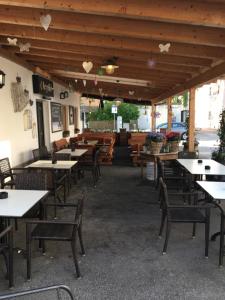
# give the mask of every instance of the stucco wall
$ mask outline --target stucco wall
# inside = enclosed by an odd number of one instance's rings
[[[24,128],[23,115],[24,111],[14,113],[13,104],[11,97],[11,83],[16,81],[16,75],[21,76],[23,87],[29,90],[30,99],[34,100],[33,106],[27,105],[25,109],[30,109],[32,112],[32,121],[37,124],[36,107],[36,99],[40,99],[43,97],[33,93],[32,82],[32,72],[10,61],[0,57],[0,69],[6,73],[6,84],[0,91],[0,158],[9,157],[13,166],[17,165],[32,158],[32,152],[31,150],[38,147],[38,143],[37,132],[35,137],[32,136],[32,130],[25,131]],[[54,82],[54,99],[51,100],[66,105],[72,105],[78,108],[78,117],[79,119],[80,96],[78,93],[70,93],[69,98],[62,100],[58,99],[60,93],[64,88]],[[51,133],[50,121],[50,101],[46,100],[42,100],[44,104],[45,114],[44,112],[45,120],[44,119],[45,127],[45,131],[49,133],[46,142],[48,148],[52,141],[62,137],[62,132]],[[69,130],[71,130],[71,135],[73,135],[73,126],[69,126]]]

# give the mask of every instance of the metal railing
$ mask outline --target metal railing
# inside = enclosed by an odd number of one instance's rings
[[[62,297],[60,295],[62,290],[66,292],[67,296],[68,295],[71,300],[74,300],[74,297],[69,287],[64,285],[53,285],[55,286],[51,286],[34,289],[23,291],[7,294],[4,295],[0,295],[0,300],[6,299],[10,299],[30,295],[38,294],[54,290],[56,291],[56,295],[58,300],[62,299]]]

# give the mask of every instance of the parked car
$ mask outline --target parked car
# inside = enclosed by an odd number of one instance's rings
[[[172,122],[172,126],[171,130],[175,132],[179,132],[181,136],[182,141],[187,139],[187,129],[185,123],[179,122]],[[158,130],[163,129],[167,129],[168,127],[168,123],[163,123],[159,124],[156,128]]]

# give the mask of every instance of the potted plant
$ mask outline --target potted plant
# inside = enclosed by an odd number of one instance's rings
[[[180,133],[178,132],[174,132],[172,131],[166,134],[166,138],[168,146],[170,152],[178,152],[179,150]]]
[[[151,154],[156,154],[160,153],[160,151],[163,145],[164,139],[165,141],[165,136],[161,133],[152,132],[148,134],[146,138],[145,145],[147,146],[147,150],[150,151]]]
[[[212,152],[212,159],[213,159],[223,164],[225,164],[225,111],[224,109],[220,115],[220,120],[218,132],[219,142],[219,148],[216,150]]]
[[[68,130],[64,130],[62,134],[63,137],[65,138],[70,136],[70,131]]]

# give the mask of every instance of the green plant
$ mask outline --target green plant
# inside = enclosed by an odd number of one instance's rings
[[[88,121],[104,121],[113,120],[114,116],[111,112],[112,105],[116,105],[116,102],[105,101],[104,104],[104,108],[100,108],[96,111],[88,114]],[[137,106],[133,104],[125,103],[121,103],[118,107],[118,111],[117,115],[122,116],[123,122],[129,123],[131,119],[132,120],[137,120],[139,117],[139,111]]]
[[[220,119],[218,132],[219,141],[220,141],[218,150],[213,151],[212,154],[212,159],[213,159],[220,162],[225,162],[225,110],[223,110],[220,115]]]

